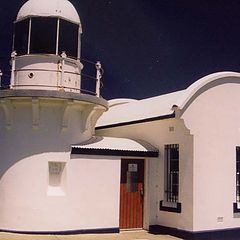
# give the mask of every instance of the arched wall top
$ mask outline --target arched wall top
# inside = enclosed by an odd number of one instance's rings
[[[202,78],[195,82],[186,89],[183,93],[182,97],[178,100],[176,104],[179,108],[179,109],[184,110],[192,103],[195,98],[208,89],[215,86],[227,83],[240,83],[240,73],[234,72],[218,72],[206,76]]]
[[[142,122],[154,121],[156,120],[176,117],[180,117],[192,102],[200,95],[207,90],[215,86],[224,84],[229,83],[240,83],[240,73],[232,72],[220,72],[208,75],[200,79],[188,87],[187,89],[146,99],[140,100],[120,99],[116,99],[109,101],[109,111],[105,112],[99,120],[97,125],[99,129],[102,129],[110,127],[127,125]]]

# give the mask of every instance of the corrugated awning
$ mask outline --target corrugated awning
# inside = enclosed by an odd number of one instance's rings
[[[149,144],[145,142],[141,142],[125,138],[102,137],[93,137],[93,138],[86,142],[82,143],[78,145],[72,145],[72,154],[96,155],[122,156],[141,157],[158,157],[158,150]]]

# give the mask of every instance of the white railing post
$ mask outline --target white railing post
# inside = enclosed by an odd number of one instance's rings
[[[0,90],[2,86],[2,78],[3,74],[0,68]]]
[[[64,90],[64,85],[63,87],[64,80],[65,66],[65,60],[67,57],[66,53],[63,51],[61,55],[62,59],[62,63],[61,76],[61,81],[60,86],[61,90]]]
[[[11,54],[11,66],[12,64],[11,73],[11,83],[10,88],[14,88],[12,87],[15,86],[15,76],[16,64],[16,60],[15,58],[17,55],[16,51],[13,51]]]
[[[96,66],[96,71],[97,69],[96,76],[96,96],[99,97],[100,97],[100,93],[101,81],[102,76],[101,69],[102,71],[101,65],[102,64],[98,61],[95,66]]]

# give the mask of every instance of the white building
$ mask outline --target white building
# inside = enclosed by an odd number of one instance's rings
[[[156,156],[158,152],[132,140],[126,139],[98,138],[94,137],[95,125],[101,114],[108,109],[108,102],[101,97],[99,92],[101,69],[100,63],[96,64],[97,70],[94,93],[82,88],[81,70],[83,66],[79,59],[80,55],[80,38],[82,30],[80,19],[73,5],[68,0],[40,0],[30,0],[21,7],[16,19],[12,59],[12,69],[10,89],[0,91],[0,97],[0,227],[1,231],[36,233],[119,232],[120,171],[121,159],[125,157],[131,159]],[[91,149],[91,145],[85,144],[96,141],[96,149]],[[132,164],[132,171],[136,170],[136,165]],[[141,202],[143,197],[138,196]]]
[[[240,73],[224,72],[209,75],[197,81],[185,90],[138,101],[127,99],[118,99],[109,101],[110,108],[99,120],[97,133],[102,136],[125,137],[136,141],[145,140],[159,150],[159,158],[145,160],[145,171],[147,175],[145,185],[145,196],[148,200],[144,217],[146,225],[152,232],[168,233],[188,239],[238,239],[240,232],[240,194],[239,190],[240,170],[240,115],[237,110],[240,100]]]
[[[240,232],[240,193],[239,188],[240,174],[240,114],[237,109],[240,99],[240,74],[229,72],[216,73],[202,78],[185,90],[139,101],[130,99],[116,99],[108,102],[101,97],[99,89],[101,73],[101,67],[99,62],[96,66],[97,75],[94,83],[94,92],[84,88],[81,72],[83,66],[80,60],[80,38],[82,31],[80,19],[75,9],[68,0],[40,0],[30,0],[21,7],[16,20],[12,58],[12,69],[10,89],[0,90],[0,230],[23,233],[76,233],[117,232],[121,229],[148,229],[152,232],[168,233],[188,239],[218,239],[222,236],[226,239],[235,239]]]

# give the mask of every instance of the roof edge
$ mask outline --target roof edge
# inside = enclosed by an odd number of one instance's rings
[[[174,112],[171,114],[160,116],[149,118],[137,120],[127,122],[123,122],[112,124],[99,126],[94,129],[98,130],[112,128],[124,126],[130,125],[143,123],[148,122],[156,121],[161,120],[173,118],[175,118],[175,112]]]
[[[80,93],[67,92],[63,92],[54,90],[43,90],[25,89],[11,90],[13,89],[8,89],[6,90],[1,90],[0,93],[0,99],[5,98],[26,98],[37,97],[41,98],[58,99],[73,100],[83,102],[88,102],[94,104],[99,105],[105,108],[106,109],[108,109],[108,103],[105,99],[97,97],[92,95]]]
[[[72,147],[71,154],[80,155],[89,155],[112,156],[131,157],[152,157],[154,158],[159,156],[159,152],[157,151],[143,151],[127,150],[109,149],[90,148],[80,148]]]

